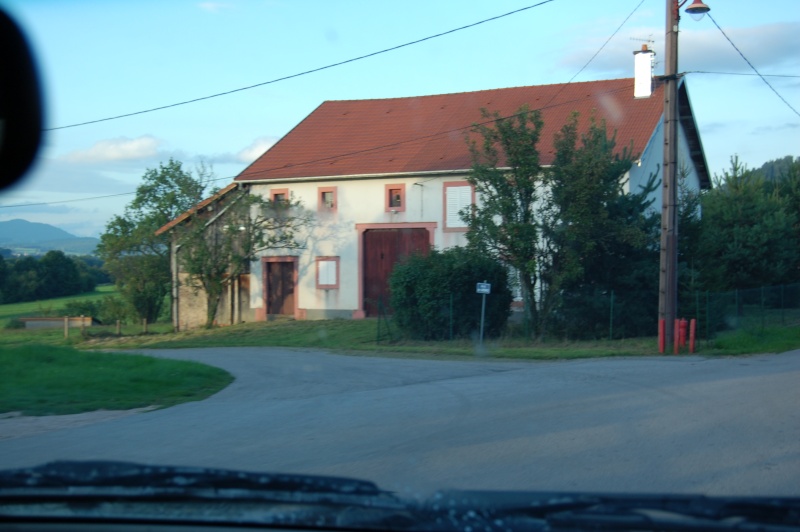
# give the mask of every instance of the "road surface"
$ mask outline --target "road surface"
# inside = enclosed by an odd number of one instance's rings
[[[29,435],[0,439],[0,468],[34,465],[57,459],[101,459],[346,476],[368,479],[404,495],[425,495],[438,488],[569,490],[725,494],[800,495],[800,351],[776,355],[708,359],[700,357],[668,357],[601,359],[557,362],[442,361],[344,356],[324,352],[270,348],[216,348],[206,349],[149,351],[145,354],[200,361],[227,369],[237,378],[232,385],[207,400],[74,426],[64,425]]]

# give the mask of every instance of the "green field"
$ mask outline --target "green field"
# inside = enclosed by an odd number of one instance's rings
[[[151,406],[165,407],[189,401],[201,400],[224,388],[233,380],[231,375],[220,369],[193,362],[162,359],[138,355],[85,352],[67,347],[30,345],[11,348],[0,346],[0,365],[4,369],[0,374],[0,413],[17,412],[28,415],[70,414],[102,409],[119,410]]]
[[[0,329],[2,329],[10,320],[14,318],[52,315],[65,307],[66,304],[71,301],[94,300],[100,300],[107,296],[113,295],[117,293],[115,285],[100,285],[92,292],[77,295],[32,302],[14,303],[10,304],[0,305]]]

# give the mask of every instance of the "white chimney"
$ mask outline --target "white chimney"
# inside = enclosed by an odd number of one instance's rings
[[[641,50],[633,52],[634,56],[634,73],[635,77],[634,88],[634,98],[648,98],[652,95],[653,63],[654,51],[648,49],[647,44],[643,44]]]

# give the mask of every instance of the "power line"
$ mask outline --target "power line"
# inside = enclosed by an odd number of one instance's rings
[[[289,167],[295,167],[307,165],[334,159],[340,159],[371,152],[387,149],[406,144],[418,142],[467,130],[477,125],[484,125],[518,116],[519,112],[514,114],[467,125],[452,129],[396,142],[335,155],[305,161],[289,165]],[[0,209],[50,205],[104,199],[129,195],[134,195],[136,191],[116,194],[46,202],[5,205],[0,205]],[[534,110],[543,110],[576,103],[597,96],[597,95],[581,97],[551,105],[552,100],[546,104]],[[286,164],[264,169],[247,174],[239,173],[248,177],[256,177],[265,175],[272,171],[287,168]],[[630,90],[634,85],[626,85],[626,86],[608,91],[603,94],[612,94]],[[238,176],[226,176],[209,180],[209,182],[214,182],[233,179]],[[337,176],[329,176],[333,179]]]
[[[133,116],[171,108],[210,99],[227,95],[295,78],[357,61],[393,51],[467,29],[531,9],[554,1],[556,0],[544,0],[538,3],[450,30],[374,52],[298,73],[251,85],[230,90],[210,95],[161,106],[104,118],[67,125],[44,129],[44,131],[50,131],[71,128]]]
[[[621,29],[645,1],[646,0],[641,0],[639,3],[628,15],[609,37],[592,56],[578,71],[575,75],[572,76],[566,84],[561,87],[547,103],[546,105],[553,101],[564,89],[568,85],[594,60],[610,41]]]
[[[695,70],[693,71],[687,71],[683,74],[706,74],[727,75],[750,76],[775,77],[784,78],[800,78],[800,75],[774,74],[766,74],[735,72],[704,71]]]
[[[773,92],[800,118],[800,113],[781,95],[778,92],[744,55],[717,23],[715,19],[708,13],[709,17],[714,24],[733,47],[752,69]]]

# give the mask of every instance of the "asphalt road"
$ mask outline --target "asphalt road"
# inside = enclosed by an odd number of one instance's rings
[[[160,356],[196,360],[224,368],[237,377],[233,385],[204,401],[23,437],[0,440],[0,468],[34,465],[57,459],[102,459],[348,476],[367,479],[406,495],[425,495],[437,488],[571,490],[800,496],[800,351],[777,355],[711,359],[696,357],[631,358],[538,363],[516,363],[479,360],[460,362],[342,356],[322,352],[263,348],[217,348],[147,352]]]

